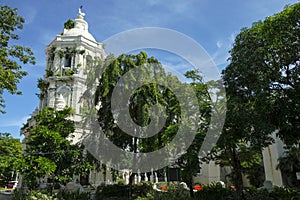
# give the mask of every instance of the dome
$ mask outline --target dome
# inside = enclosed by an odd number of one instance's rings
[[[96,42],[96,41],[92,35],[88,32],[88,23],[84,20],[82,16],[79,16],[76,20],[75,18],[75,23],[74,28],[70,29],[64,29],[62,36],[82,36],[92,41]]]

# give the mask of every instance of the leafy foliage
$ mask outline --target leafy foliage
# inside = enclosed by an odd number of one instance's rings
[[[74,20],[70,19],[64,23],[64,28],[66,29],[70,29],[74,28],[75,24]]]
[[[248,129],[248,133],[254,133],[251,142],[253,143],[265,140],[264,135],[270,134],[273,130],[278,130],[278,136],[288,145],[298,144],[300,140],[298,118],[300,110],[299,93],[300,88],[299,67],[300,53],[299,43],[300,29],[299,25],[300,13],[300,4],[298,3],[287,7],[281,12],[264,20],[253,24],[251,28],[242,29],[241,33],[236,37],[234,46],[231,51],[230,65],[224,70],[223,75],[227,89],[227,94],[237,103],[242,104],[236,108],[245,108],[243,124]],[[240,114],[243,110],[239,111]]]
[[[300,148],[295,146],[292,147],[288,149],[286,149],[285,154],[283,157],[279,158],[279,163],[277,167],[278,168],[284,173],[286,174],[288,179],[287,181],[287,185],[291,187],[299,186],[299,180],[297,180],[296,176],[296,172],[299,172],[300,170]]]
[[[177,100],[173,92],[169,89],[163,86],[164,83],[172,83],[173,86],[178,86],[180,81],[165,72],[158,60],[152,57],[148,58],[146,53],[142,52],[136,55],[122,55],[116,58],[109,56],[104,62],[100,62],[98,68],[92,68],[90,70],[97,69],[97,72],[91,74],[99,74],[99,72],[103,72],[99,82],[100,83],[96,91],[96,102],[101,102],[101,106],[98,113],[100,125],[110,140],[114,142],[114,144],[127,151],[140,152],[151,152],[163,147],[172,140],[178,130],[178,124],[180,120],[180,108]],[[121,120],[127,120],[129,119],[114,119],[118,115],[113,116],[111,109],[111,98],[113,90],[120,78],[125,74],[133,80],[122,86],[125,90],[134,87],[131,83],[139,82],[139,80],[147,79],[149,77],[155,78],[160,84],[152,83],[146,84],[136,89],[128,101],[128,105],[131,118],[137,124],[142,127],[147,126],[151,120],[151,106],[160,104],[167,116],[165,125],[158,133],[151,137],[145,138],[138,138],[138,140],[125,133],[118,127],[117,122]],[[138,68],[140,71],[138,77],[130,71]],[[88,86],[94,84],[93,79]],[[121,99],[125,97],[120,96],[116,98]]]
[[[17,172],[17,163],[20,162],[22,155],[22,145],[20,141],[20,139],[14,138],[8,133],[0,133],[0,179],[3,179],[7,181],[10,181],[11,177],[12,174]]]
[[[100,125],[109,139],[116,145],[126,151],[139,152],[145,153],[155,151],[165,146],[174,138],[180,127],[182,118],[182,114],[187,114],[181,108],[184,103],[180,104],[173,90],[179,91],[183,85],[188,83],[181,83],[176,77],[166,73],[158,60],[152,57],[150,59],[144,51],[136,55],[122,55],[116,58],[109,57],[109,62],[106,61],[100,64],[99,71],[103,72],[96,92],[96,100],[102,103],[98,113]],[[112,94],[118,82],[125,74],[131,80],[123,84],[117,86],[126,89],[136,87],[131,83],[136,83],[147,78],[152,77],[157,81],[154,83],[144,84],[135,90],[128,101],[128,104],[130,116],[135,123],[142,127],[148,126],[152,119],[150,110],[153,105],[161,105],[162,109],[158,112],[165,112],[166,120],[163,127],[153,136],[146,138],[138,137],[132,137],[119,128],[117,123],[121,120],[125,121],[128,120],[128,125],[130,125],[130,120],[116,114],[113,115],[111,110]],[[210,104],[206,86],[202,81],[201,76],[191,71],[186,76],[194,80],[192,87],[198,99],[200,113],[196,118],[202,120],[197,122],[200,126],[199,130],[193,132],[195,139],[193,143],[187,151],[178,160],[176,164],[183,168],[185,176],[190,180],[199,170],[199,165],[198,152],[207,129],[210,115]],[[190,93],[185,91],[181,94],[176,93],[176,95],[186,95],[182,98],[188,99]],[[139,68],[139,74],[133,74],[133,70]],[[125,98],[121,94],[117,94],[119,99]],[[171,84],[173,88],[170,89],[164,86]],[[191,124],[185,124],[186,127]],[[91,85],[95,82],[91,81]],[[185,145],[183,140],[182,145]]]
[[[21,194],[21,191],[15,191],[13,198],[13,200],[21,200],[19,199],[28,200],[70,200],[90,200],[90,193],[86,192],[79,193],[81,192],[77,191],[79,192],[73,192],[61,191],[56,194],[51,195],[46,193],[43,191],[36,191],[33,190],[25,192],[25,194]],[[21,197],[22,195],[22,199]]]
[[[186,77],[192,79],[191,85],[193,88],[198,100],[201,123],[199,121],[200,126],[198,129],[194,139],[192,143],[187,150],[187,152],[179,158],[175,163],[181,168],[181,172],[182,180],[188,184],[190,188],[190,195],[193,196],[193,187],[194,183],[193,178],[200,170],[200,160],[198,155],[203,141],[205,137],[209,124],[210,120],[211,106],[211,102],[210,97],[208,93],[208,89],[207,85],[203,82],[201,74],[197,71],[187,71],[185,74]]]
[[[96,199],[102,200],[103,199],[120,199],[123,197],[124,199],[128,199],[128,195],[129,187],[128,185],[118,184],[114,184],[116,185],[101,185],[97,187],[96,195]],[[142,198],[148,196],[146,195],[152,191],[152,185],[149,183],[143,182],[142,184],[133,186],[132,191],[134,199],[137,198]]]
[[[27,73],[24,71],[22,71],[22,66],[18,63],[26,64],[28,63],[35,64],[35,59],[32,52],[29,48],[14,44],[12,41],[19,39],[19,36],[13,32],[23,29],[24,18],[18,15],[17,9],[6,6],[1,6],[0,9],[0,113],[6,113],[3,109],[5,106],[5,101],[2,95],[5,90],[12,94],[21,94],[17,87],[17,83],[19,83],[22,77],[24,77]]]
[[[215,158],[220,164],[231,166],[233,171],[232,176],[234,183],[237,188],[237,198],[241,198],[242,194],[242,172],[247,171],[254,166],[258,166],[261,162],[260,155],[261,150],[272,142],[271,133],[278,129],[277,135],[288,145],[299,144],[299,127],[298,118],[300,110],[299,93],[299,51],[299,34],[300,4],[298,3],[291,6],[286,7],[282,12],[269,17],[262,21],[254,23],[251,28],[243,28],[236,38],[233,47],[230,52],[230,63],[222,73],[226,89],[227,101],[227,108],[226,119],[222,135],[215,150]]]
[[[67,118],[72,114],[71,108],[65,108],[64,110],[56,111],[52,108],[46,107],[37,115],[35,116],[36,126],[30,129],[29,136],[26,140],[27,140],[26,152],[24,160],[22,164],[22,170],[25,176],[25,179],[31,187],[35,187],[35,179],[38,178],[43,177],[48,174],[54,181],[65,182],[72,180],[73,175],[85,175],[93,168],[83,150],[83,146],[79,143],[73,144],[70,137],[74,130],[74,122]]]

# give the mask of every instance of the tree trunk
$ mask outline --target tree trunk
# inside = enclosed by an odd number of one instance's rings
[[[242,200],[243,198],[243,184],[242,171],[242,167],[240,161],[237,156],[235,148],[232,148],[231,153],[232,151],[232,157],[233,175],[233,179],[236,190],[235,195],[235,199],[238,200]]]
[[[133,173],[132,173],[129,178],[129,189],[128,196],[130,197],[127,197],[131,200],[132,198],[132,187],[134,179],[135,174]],[[135,169],[136,156],[137,150],[137,139],[138,138],[134,137],[133,150],[134,154],[135,152],[134,156],[133,165],[133,169]]]
[[[190,196],[192,198],[194,198],[194,194],[193,187],[194,183],[193,176],[190,176],[189,180],[190,178],[189,182]]]
[[[131,200],[132,198],[132,192],[133,178],[134,174],[132,173],[129,178],[129,184],[128,199]]]

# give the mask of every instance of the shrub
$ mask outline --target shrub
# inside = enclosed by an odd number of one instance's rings
[[[31,191],[23,192],[22,197],[23,200],[90,200],[90,193],[86,192],[78,193],[80,192],[70,192],[64,191],[62,190],[56,194],[52,195],[47,194],[45,191]],[[21,199],[21,192],[19,191],[15,191],[13,198],[13,200],[17,200]]]
[[[58,200],[52,196],[40,191],[29,191],[21,193],[21,191],[15,191],[13,198],[13,200],[17,200],[21,199],[26,200]]]
[[[148,200],[158,200],[156,199],[163,200],[188,200],[190,199],[189,195],[189,191],[186,190],[181,188],[181,189],[179,188],[175,190],[169,190],[166,192],[161,192],[155,191],[150,195],[149,193],[148,198]]]
[[[112,199],[115,197],[128,197],[128,188],[130,188],[126,185],[119,184],[116,184],[112,185],[101,185],[97,187],[96,194],[96,198],[97,200],[108,199]]]
[[[118,200],[122,198],[127,199],[128,199],[129,189],[129,185],[117,184],[113,184],[115,185],[102,185],[98,187],[97,188],[96,195],[96,199],[99,200],[105,199],[106,200],[118,199]],[[152,190],[152,184],[151,184],[147,182],[142,182],[141,184],[135,185],[132,186],[132,194],[133,198],[140,198],[144,197],[145,198],[149,192],[150,193]]]
[[[56,195],[57,199],[62,200],[90,200],[91,195],[90,194],[89,192],[78,192],[80,191],[74,192],[70,192],[63,190],[62,190]]]
[[[206,185],[199,191],[195,193],[195,198],[198,199],[204,199],[217,200],[234,199],[234,190],[230,188],[223,188],[221,184],[209,184],[211,185]]]
[[[289,188],[275,187],[273,193],[272,191],[269,196],[270,198],[268,199],[276,200],[274,199],[287,200],[300,200],[300,191]]]
[[[161,192],[152,189],[152,185],[145,182],[139,185],[133,185],[132,190],[133,195],[133,199],[138,200],[196,200],[200,199],[219,200],[234,200],[235,189],[231,188],[223,188],[220,184],[216,184],[204,185],[201,190],[194,193],[196,197],[192,198],[190,196],[189,191],[177,184],[169,183],[167,191]],[[273,192],[269,193],[266,189],[259,190],[255,188],[247,188],[243,191],[244,193],[244,200],[300,200],[300,191],[286,188],[275,187]],[[110,185],[104,186],[105,185],[97,187],[96,200],[127,200],[129,187],[128,185]],[[162,183],[158,186],[165,185]]]
[[[245,200],[264,200],[268,199],[269,193],[267,189],[259,190],[258,190],[255,188],[246,188],[244,191],[244,196]]]

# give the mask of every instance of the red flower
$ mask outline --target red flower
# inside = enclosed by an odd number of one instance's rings
[[[161,190],[166,191],[167,191],[167,187],[168,186],[164,185],[160,187]]]
[[[197,191],[203,190],[204,186],[199,185],[195,185],[193,189]]]

